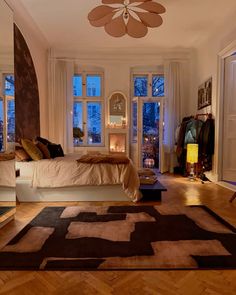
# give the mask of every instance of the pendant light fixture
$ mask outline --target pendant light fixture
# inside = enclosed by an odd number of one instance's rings
[[[163,22],[162,17],[159,15],[165,13],[166,9],[160,4],[152,0],[102,0],[102,5],[95,8],[88,14],[88,19],[91,25],[97,27],[104,27],[105,31],[110,35],[114,37],[121,37],[127,34],[131,37],[136,38],[141,38],[145,36],[148,32],[148,27],[152,28],[160,26]]]

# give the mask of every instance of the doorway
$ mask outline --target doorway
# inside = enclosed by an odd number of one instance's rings
[[[149,99],[143,98],[134,98],[132,102],[132,144],[131,149],[132,153],[132,159],[134,163],[137,167],[146,168],[153,168],[157,169],[161,171],[162,160],[161,154],[163,138],[163,103],[162,98],[153,98]]]
[[[223,113],[223,134],[224,134],[223,138],[222,169],[222,180],[232,185],[236,185],[236,152],[235,154],[236,146],[236,99],[235,101],[236,93],[236,83],[235,85],[236,77],[236,55],[231,55],[225,59],[225,65],[224,88]]]
[[[142,163],[142,167],[153,168],[160,169],[160,141],[159,143],[160,135],[160,102],[152,101],[142,101],[142,136],[141,140],[142,144],[142,157],[141,161]]]

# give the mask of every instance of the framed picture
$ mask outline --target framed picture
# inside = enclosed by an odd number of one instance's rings
[[[206,81],[201,85],[199,86],[198,91],[198,110],[199,110],[207,106],[211,105],[212,101],[212,77]]]

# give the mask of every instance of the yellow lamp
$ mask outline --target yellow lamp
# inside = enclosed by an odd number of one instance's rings
[[[190,173],[190,177],[189,175],[190,180],[194,180],[195,179],[194,166],[195,163],[198,163],[198,144],[187,144],[187,163],[190,163],[191,167],[190,165],[191,168]]]

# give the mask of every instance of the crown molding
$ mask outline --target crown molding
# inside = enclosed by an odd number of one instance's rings
[[[5,1],[10,8],[11,8],[13,12],[13,16],[15,24],[21,29],[22,25],[28,28],[31,32],[31,33],[45,49],[49,48],[50,44],[38,26],[21,1],[22,0],[16,0],[18,1],[12,0],[5,0]]]
[[[102,61],[124,62],[131,61],[129,62],[138,61],[151,62],[163,60],[190,60],[193,55],[193,49],[186,49],[178,48],[180,49],[156,48],[152,49],[140,48],[129,48],[118,50],[104,49],[88,50],[90,49],[72,50],[74,51],[68,50],[64,50],[54,48],[56,49],[51,49],[52,55],[49,57],[59,59],[68,59],[72,60],[74,59],[79,60]]]

